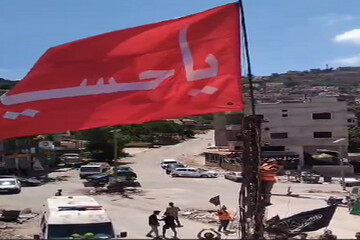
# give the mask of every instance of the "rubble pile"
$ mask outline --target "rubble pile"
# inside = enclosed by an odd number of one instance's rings
[[[25,210],[19,211],[18,210],[18,214],[19,214],[17,218],[7,218],[6,215],[6,210],[2,209],[1,211],[0,209],[0,235],[2,239],[29,239],[33,238],[33,236],[27,235],[22,235],[17,233],[19,228],[19,224],[24,224],[31,221],[35,219],[39,214],[37,213],[32,212],[32,210],[28,208],[23,209]]]
[[[32,239],[33,237],[34,236],[30,236],[20,235],[16,234],[16,229],[18,228],[17,223],[6,223],[0,222],[0,235],[2,239]]]
[[[195,221],[203,223],[210,224],[218,225],[219,223],[218,217],[216,212],[218,211],[214,210],[207,210],[191,209],[187,209],[183,211],[181,215],[185,218]],[[229,230],[234,230],[238,228],[238,222],[236,218],[234,221],[230,222],[229,226],[228,227]]]

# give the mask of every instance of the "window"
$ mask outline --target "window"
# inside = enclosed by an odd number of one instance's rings
[[[282,112],[288,112],[288,110],[282,110]]]
[[[271,140],[272,139],[283,139],[288,138],[288,134],[287,132],[284,132],[280,133],[270,133]]]
[[[314,113],[313,112],[312,117],[314,120],[323,119],[331,119],[331,113],[325,112],[321,113]]]
[[[313,135],[314,138],[332,138],[332,132],[314,132]]]
[[[261,147],[261,150],[264,151],[285,151],[285,146],[265,146]]]
[[[269,127],[265,127],[264,129],[265,131],[269,131],[271,129]]]
[[[282,114],[282,117],[288,117],[288,114]]]

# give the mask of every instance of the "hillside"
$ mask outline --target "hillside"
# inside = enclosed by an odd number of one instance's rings
[[[20,81],[14,81],[2,78],[0,78],[0,89],[11,89]]]
[[[342,97],[350,103],[360,103],[360,67],[340,67],[335,69],[331,68],[325,69],[312,69],[304,71],[289,71],[285,73],[274,73],[269,76],[254,76],[253,82],[255,98],[260,102],[264,102],[291,99],[303,99],[304,97],[325,96],[333,96]],[[248,79],[244,77],[244,95],[249,97],[249,86]]]

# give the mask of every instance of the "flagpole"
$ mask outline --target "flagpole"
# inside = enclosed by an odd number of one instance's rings
[[[240,42],[242,38],[244,42],[245,53],[246,57],[247,71],[247,75],[249,83],[250,89],[251,112],[252,115],[255,115],[255,101],[253,83],[253,77],[251,67],[250,55],[249,50],[248,37],[246,27],[245,17],[243,4],[242,0],[239,0],[239,16],[240,26],[242,29],[242,33],[240,30]],[[241,46],[240,48],[240,63],[241,61]],[[241,35],[243,32],[243,36]]]
[[[256,117],[255,106],[255,101],[253,83],[253,77],[251,67],[249,48],[248,37],[246,27],[244,8],[242,0],[238,0],[239,6],[239,26],[242,31],[240,31],[240,37],[239,41],[243,40],[243,45],[245,53],[247,68],[247,73],[250,89],[251,116],[245,117],[243,121],[243,142],[244,146],[242,158],[243,162],[243,168],[242,172],[243,180],[239,194],[239,237],[242,239],[263,239],[264,233],[264,222],[263,224],[265,210],[260,201],[259,189],[260,185],[259,178],[259,169],[261,158],[261,120]],[[242,53],[240,54],[240,62],[241,62]],[[240,53],[242,49],[240,48]]]

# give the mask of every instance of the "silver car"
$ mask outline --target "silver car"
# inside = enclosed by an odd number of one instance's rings
[[[15,193],[17,194],[21,192],[21,184],[19,180],[18,180],[16,176],[0,176],[0,193],[6,192],[7,193]]]
[[[240,172],[229,172],[225,174],[224,173],[224,178],[235,182],[242,182],[242,173]]]
[[[185,177],[204,178],[215,178],[217,177],[217,173],[213,171],[207,171],[202,169],[192,168],[177,168],[171,172],[171,176],[174,177]]]

